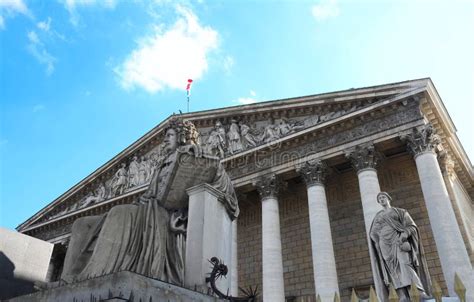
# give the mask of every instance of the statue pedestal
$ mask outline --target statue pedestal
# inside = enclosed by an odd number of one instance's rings
[[[189,196],[189,203],[185,262],[185,287],[192,289],[202,290],[206,288],[206,280],[213,267],[209,261],[213,256],[219,258],[228,268],[227,278],[221,278],[216,284],[221,291],[225,293],[231,288],[232,250],[232,221],[229,216],[223,203],[223,193],[215,189],[208,184],[203,184],[189,188],[187,192]]]
[[[158,301],[181,302],[185,301],[204,302],[217,302],[223,300],[171,284],[130,272],[123,271],[70,284],[66,284],[45,290],[11,299],[9,302],[53,302],[76,301],[88,302],[101,301],[127,301],[131,302],[144,301]]]

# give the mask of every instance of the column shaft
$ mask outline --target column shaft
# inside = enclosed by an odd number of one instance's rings
[[[278,200],[274,197],[267,197],[262,200],[262,239],[263,289],[263,302],[285,302],[282,254]]]
[[[415,160],[427,209],[430,222],[444,275],[446,280],[450,296],[455,296],[454,287],[454,276],[457,271],[468,290],[468,297],[474,300],[474,277],[471,263],[458,225],[455,216],[436,156],[435,152],[428,151],[415,155]]]
[[[382,210],[382,208],[377,202],[377,195],[380,191],[380,185],[378,179],[376,170],[372,168],[367,168],[359,171],[358,173],[359,187],[361,196],[361,200],[363,209],[364,220],[367,234],[368,234],[370,230],[371,224],[374,218],[378,211]]]
[[[232,223],[232,254],[231,258],[232,263],[231,264],[232,268],[231,273],[231,287],[230,292],[233,297],[238,296],[238,250],[237,223],[237,219],[235,219]]]
[[[377,195],[380,191],[380,187],[376,170],[372,168],[368,168],[359,170],[358,174],[359,186],[361,197],[362,206],[367,238],[369,249],[369,253],[371,260],[371,267],[373,274],[373,279],[377,278],[375,263],[377,262],[376,258],[371,249],[371,240],[369,236],[372,222],[378,211],[382,210],[382,207],[377,202]],[[386,290],[380,286],[384,282],[377,282],[381,280],[375,280],[376,291],[379,299],[383,299],[381,294]]]
[[[325,189],[324,185],[320,183],[313,184],[315,185],[308,186],[307,190],[309,211],[311,238],[312,253],[315,287],[316,293],[321,296],[321,301],[333,301],[335,292],[339,292],[334,251],[327,204]]]

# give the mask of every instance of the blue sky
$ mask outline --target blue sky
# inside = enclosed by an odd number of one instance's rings
[[[472,161],[474,154],[474,142],[471,136],[474,93],[474,7],[473,1],[250,1],[117,1],[72,0],[56,1],[0,0],[0,226],[14,228],[125,148],[173,112],[186,109],[185,86],[188,77],[194,79],[191,100],[191,111],[368,86],[431,76],[458,130],[458,135]]]

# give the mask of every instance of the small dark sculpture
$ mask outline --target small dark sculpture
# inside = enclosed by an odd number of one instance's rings
[[[223,263],[216,257],[212,257],[209,261],[213,266],[210,276],[206,278],[206,282],[210,283],[212,291],[220,298],[233,302],[255,302],[258,295],[258,286],[254,289],[251,287],[247,289],[243,289],[239,287],[240,291],[246,296],[240,297],[234,297],[230,295],[222,293],[217,287],[215,283],[219,278],[226,277],[228,270],[227,266]]]

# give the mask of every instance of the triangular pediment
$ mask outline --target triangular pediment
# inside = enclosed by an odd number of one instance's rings
[[[180,117],[193,121],[200,134],[200,139],[203,149],[207,152],[223,158],[223,162],[246,155],[250,152],[267,148],[276,142],[283,142],[305,138],[312,132],[341,123],[348,123],[352,119],[362,115],[367,115],[376,109],[409,99],[418,94],[423,93],[429,79],[424,79],[386,85],[287,99],[184,114]],[[72,220],[78,216],[104,213],[115,203],[131,202],[146,190],[152,174],[160,158],[163,133],[172,117],[169,117],[133,144],[18,227],[19,232],[64,220]]]

